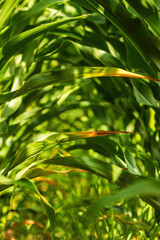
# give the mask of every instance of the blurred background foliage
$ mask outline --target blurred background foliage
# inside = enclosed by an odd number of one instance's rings
[[[91,239],[159,239],[159,224],[160,202],[159,175],[160,147],[159,143],[160,133],[159,121],[160,107],[160,93],[159,82],[146,79],[116,77],[121,69],[159,79],[160,63],[160,22],[159,15],[160,5],[158,0],[141,0],[137,1],[125,0],[24,0],[0,0],[0,7],[0,106],[0,213],[1,217],[0,224],[1,239]],[[127,131],[140,134],[113,134],[109,131]],[[89,67],[106,67],[105,73],[98,70]],[[108,74],[113,71],[112,77]]]

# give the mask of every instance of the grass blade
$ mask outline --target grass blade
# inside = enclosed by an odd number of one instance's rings
[[[137,195],[138,195],[146,197],[150,195],[155,196],[160,196],[160,191],[159,186],[160,182],[158,181],[153,181],[149,180],[151,181],[147,181],[136,183],[122,190],[114,195],[109,195],[104,196],[95,202],[89,211],[88,215],[91,219],[92,218],[101,210],[107,206],[111,206],[121,200],[121,199],[134,197]],[[157,201],[157,205],[156,207],[159,212],[160,210],[160,205]]]
[[[138,12],[140,16],[143,20],[144,22],[148,24],[148,25],[156,35],[159,39],[160,37],[160,20],[157,7],[153,0],[143,0],[137,1],[127,0],[132,7]]]
[[[149,79],[155,81],[160,81],[160,80],[150,77],[145,76],[140,74],[133,73],[122,69],[110,67],[73,67],[59,71],[48,72],[40,74],[35,75],[28,79],[20,89],[11,93],[6,93],[0,94],[0,104],[2,104],[6,101],[8,100],[9,101],[13,99],[36,89],[51,85],[55,83],[68,82],[72,81],[76,79],[92,78],[97,77],[128,77],[145,79]]]
[[[17,184],[22,187],[24,188],[28,188],[33,192],[37,194],[40,199],[41,202],[43,206],[50,221],[50,229],[52,233],[53,234],[55,222],[55,213],[53,208],[47,201],[40,193],[36,186],[33,182],[26,178],[22,178],[22,179],[15,181],[15,184]]]
[[[74,21],[76,21],[84,18],[87,15],[83,15],[81,16],[70,18],[68,18],[54,22],[42,24],[42,25],[29,30],[21,33],[15,36],[9,40],[7,41],[9,42],[5,43],[2,49],[2,56],[0,66],[0,70],[8,60],[15,54],[25,47],[25,45],[26,45],[34,39],[38,37],[42,34],[43,34],[47,31],[53,30],[64,24]]]
[[[0,16],[0,30],[1,28],[12,12],[15,7],[18,3],[19,2],[21,1],[19,0],[6,0],[3,5],[2,8]]]

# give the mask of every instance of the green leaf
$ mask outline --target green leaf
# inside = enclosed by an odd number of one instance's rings
[[[115,160],[115,164],[119,167],[124,168],[126,168],[125,160],[123,151],[118,143],[112,140],[105,137],[100,137],[102,138],[97,138],[89,139],[87,140],[89,144],[90,147],[96,151],[100,153],[108,156],[108,155],[112,157],[116,156]]]
[[[141,0],[137,1],[127,0],[127,1],[138,13],[145,23],[149,24],[148,25],[153,31],[160,40],[160,20],[158,10],[156,6],[156,5],[153,0]]]
[[[92,218],[101,210],[107,206],[111,206],[111,205],[115,204],[122,199],[127,198],[135,197],[137,195],[147,197],[150,195],[156,196],[160,196],[160,191],[159,186],[160,182],[158,181],[146,181],[142,182],[136,183],[128,187],[113,195],[109,195],[104,196],[95,202],[89,211],[88,215],[89,215],[90,218]],[[160,205],[157,201],[157,203],[155,203],[155,206],[158,211],[160,211]]]
[[[70,18],[68,18],[54,22],[43,24],[42,25],[29,30],[19,34],[8,40],[8,42],[3,46],[2,51],[3,56],[1,59],[0,70],[8,60],[14,55],[22,49],[30,42],[34,39],[38,37],[48,31],[53,30],[62,25],[70,22],[79,20],[84,18],[87,15],[83,15],[81,16]]]
[[[151,75],[152,75],[152,72],[148,66],[149,63],[146,63],[140,54],[136,50],[132,44],[131,46],[131,43],[125,38],[124,40],[127,52],[127,60],[131,67],[133,67],[140,70],[140,72],[144,72],[144,71]]]
[[[158,10],[160,10],[160,4],[159,0],[154,0],[154,2],[156,5]]]
[[[140,80],[136,81],[137,80],[131,80],[133,86],[134,94],[138,103],[143,103],[141,104],[147,105],[153,107],[159,108],[160,106],[160,102],[157,100],[155,98],[151,89],[145,82]]]
[[[156,81],[160,81],[157,79],[155,79],[138,74],[126,71],[122,69],[110,67],[73,67],[59,71],[56,71],[37,74],[28,79],[21,88],[11,93],[6,93],[0,94],[0,104],[3,104],[8,98],[8,101],[15,98],[34,90],[40,88],[51,85],[55,83],[60,83],[69,82],[73,81],[77,79],[91,78],[98,77],[114,77],[112,76],[119,77],[125,77],[142,78],[147,78]]]
[[[39,161],[39,164],[48,164],[55,165],[66,166],[74,168],[78,168],[100,176],[107,179],[109,181],[113,183],[115,183],[121,186],[125,186],[126,185],[130,182],[134,181],[138,178],[126,171],[124,171],[120,168],[114,165],[100,160],[85,156],[81,157],[77,156],[72,156],[74,157],[55,157],[50,159],[46,159]],[[119,177],[117,180],[117,176],[120,176],[121,174],[121,177]]]
[[[141,173],[138,167],[137,166],[135,159],[129,150],[126,149],[125,152],[125,161],[129,172],[130,172],[137,175],[141,175]]]
[[[41,195],[36,186],[33,182],[26,178],[22,178],[22,179],[15,181],[15,185],[16,184],[24,188],[24,189],[27,188],[31,190],[33,192],[37,194],[40,199],[41,202],[43,206],[50,221],[50,228],[52,233],[53,233],[55,222],[55,213],[53,208],[42,195]]]
[[[150,177],[154,178],[156,174],[155,175],[156,170],[157,162],[148,154],[144,152],[140,152],[139,154],[138,152],[138,158],[141,159],[141,160],[143,163],[147,172],[149,174],[149,178]]]
[[[10,179],[2,175],[0,175],[0,184],[9,185],[13,184],[13,181]]]
[[[155,70],[154,64],[159,70],[160,68],[160,62],[159,58],[160,52],[159,43],[156,38],[152,36],[146,27],[139,19],[134,16],[132,16],[122,4],[117,0],[109,0],[105,1],[101,0],[98,1],[94,0],[87,0],[88,7],[89,9],[89,4],[97,13],[97,11],[108,19],[125,37],[131,44],[144,60],[153,73],[154,75],[156,72],[156,68]],[[78,4],[83,5],[84,1],[78,0],[72,0]],[[149,64],[151,59],[151,62],[152,60],[153,64]]]
[[[0,122],[0,135],[6,134],[7,130],[8,132],[8,127],[6,121],[2,119]]]
[[[16,93],[12,92],[9,92],[7,93],[1,93],[0,95],[1,101],[0,99],[0,104],[2,104],[6,102],[6,101],[10,101],[13,97],[14,99],[14,94]]]
[[[14,183],[14,181],[2,175],[0,175],[0,192],[7,188],[11,187]]]
[[[55,4],[59,2],[63,2],[64,1],[56,0],[46,0],[42,2],[38,2],[33,5],[28,11],[26,11],[23,13],[22,14],[18,13],[15,17],[11,27],[12,33],[13,36],[16,31],[16,33],[21,31],[28,23],[31,18],[35,16],[36,16],[42,12],[40,11],[42,11],[48,7],[50,7]]]
[[[13,10],[20,0],[6,0],[3,5],[1,10],[0,19],[0,30],[1,28],[10,15]]]
[[[14,157],[10,165],[10,169],[11,169],[25,161],[26,159],[30,159],[33,157],[35,157],[44,151],[45,151],[63,143],[67,141],[71,141],[79,139],[90,138],[92,138],[98,136],[102,136],[120,133],[128,133],[130,132],[120,131],[86,131],[82,132],[69,132],[58,134],[60,133],[51,133],[42,141],[37,141],[27,144],[29,145],[23,146],[15,155],[15,159]],[[111,143],[112,147],[110,151],[115,152],[119,155],[123,154],[121,151],[121,149],[116,151],[115,148],[117,148],[119,146],[117,145],[113,147],[113,143],[112,145]],[[114,145],[116,144],[115,142]]]
[[[36,142],[30,143],[23,147],[16,153],[15,157],[12,162],[10,166],[11,169],[18,165],[24,161],[29,158],[35,157],[36,156],[42,152],[46,145],[47,144],[43,141],[38,141],[40,142]]]
[[[11,115],[18,109],[22,102],[22,98],[21,97],[17,97],[19,98],[16,98],[9,102],[5,104],[4,108],[2,112],[1,117],[4,119],[10,116]]]
[[[81,44],[73,43],[77,50],[82,56],[85,60],[86,61],[90,63],[90,65],[97,65],[98,62],[100,66],[101,65],[102,65],[110,67],[123,67],[123,64],[115,57],[114,57],[109,53],[105,51],[101,50],[91,47],[84,46]]]

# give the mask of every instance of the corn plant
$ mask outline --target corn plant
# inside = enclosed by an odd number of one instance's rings
[[[25,1],[1,0],[0,26],[0,139],[0,168],[1,222],[1,238],[7,239],[9,229],[14,238],[23,239],[25,233],[29,239],[29,230],[24,225],[36,225],[44,230],[41,236],[36,228],[35,236],[39,239],[158,239],[160,210],[159,165],[160,147],[159,143],[160,131],[159,125],[160,103],[159,90],[160,52],[160,22],[159,15],[160,5],[158,0],[141,0],[137,1],[125,0],[63,0]],[[83,199],[77,200],[79,192],[74,194],[72,176],[88,179],[89,188],[94,184],[94,194],[88,189],[89,196],[85,195],[78,181],[76,187],[81,192]],[[56,181],[65,181],[70,186],[69,193],[58,189],[59,203],[57,199],[55,190],[46,191],[46,196],[42,190],[42,185]],[[83,221],[87,224],[74,225],[74,215],[66,210],[80,207],[81,211],[79,216],[83,215]],[[69,215],[73,226],[69,233],[57,229],[67,222],[65,212]],[[16,236],[12,226],[15,222],[22,225],[22,233]],[[26,217],[30,218],[30,211],[34,211],[36,215],[36,220],[27,220],[23,215],[23,209],[28,212]],[[67,196],[74,195],[73,200],[65,203]],[[32,208],[32,201],[38,209]],[[42,224],[39,218],[43,215]],[[125,228],[127,223],[130,227]]]

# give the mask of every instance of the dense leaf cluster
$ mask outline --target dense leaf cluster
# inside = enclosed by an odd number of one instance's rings
[[[160,206],[159,172],[160,150],[159,140],[160,136],[159,118],[160,110],[160,85],[159,81],[160,61],[160,5],[158,0],[141,0],[137,1],[125,0],[30,0],[1,0],[0,4],[1,8],[0,22],[0,175],[1,237],[5,239],[9,237],[16,239],[34,239],[105,239],[158,239]],[[87,223],[92,223],[90,228]]]

